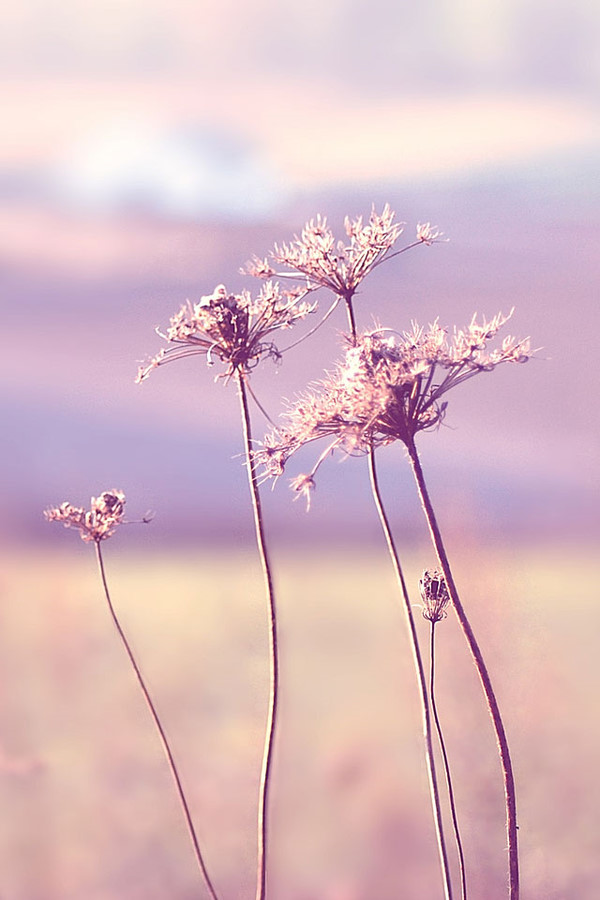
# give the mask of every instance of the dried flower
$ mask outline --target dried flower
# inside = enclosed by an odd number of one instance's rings
[[[489,322],[478,322],[475,316],[465,329],[455,331],[451,339],[437,321],[427,328],[413,324],[412,329],[399,336],[384,328],[363,335],[347,349],[344,360],[332,375],[323,381],[319,389],[302,395],[286,414],[287,424],[267,438],[255,457],[264,466],[266,475],[277,476],[283,472],[287,460],[302,446],[325,436],[331,442],[310,473],[311,478],[329,451],[339,448],[350,455],[365,453],[371,448],[399,440],[409,445],[419,431],[434,428],[444,419],[447,403],[441,399],[452,388],[479,373],[491,371],[503,362],[525,362],[531,354],[529,341],[506,337],[498,349],[486,353],[486,346],[510,317],[499,314]]]
[[[229,294],[223,284],[217,286],[211,295],[203,296],[195,303],[188,301],[171,319],[166,333],[158,332],[166,341],[177,346],[169,349],[164,348],[148,363],[139,369],[136,383],[145,380],[153,369],[165,363],[191,355],[205,355],[210,366],[216,359],[226,364],[225,377],[229,377],[237,371],[247,372],[256,366],[264,356],[278,361],[281,355],[275,344],[266,338],[277,330],[290,327],[313,311],[315,306],[301,301],[308,291],[301,289],[283,291],[277,283],[267,282],[255,299],[246,290],[239,294]]]
[[[62,523],[66,527],[74,527],[79,529],[82,539],[86,542],[98,542],[106,539],[112,535],[117,527],[123,523],[125,496],[122,491],[114,489],[91,498],[91,507],[89,511],[66,502],[55,508],[51,508],[45,511],[44,515],[48,522],[54,521]]]
[[[275,246],[270,256],[272,262],[286,267],[287,271],[277,273],[268,260],[255,258],[247,264],[245,271],[257,277],[303,278],[310,289],[325,287],[338,296],[350,300],[367,274],[386,259],[394,255],[389,253],[404,230],[404,223],[393,222],[395,215],[387,203],[380,215],[373,208],[368,222],[364,225],[362,217],[345,219],[345,229],[348,241],[336,241],[325,217],[318,216],[306,224],[299,237],[295,236],[291,242]],[[438,235],[428,226],[427,238],[419,236],[411,246],[421,243],[433,243]]]
[[[447,616],[447,608],[450,603],[450,597],[444,575],[439,569],[433,570],[425,570],[419,582],[419,589],[423,605],[422,616],[434,624]]]

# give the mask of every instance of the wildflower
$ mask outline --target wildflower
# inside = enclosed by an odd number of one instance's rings
[[[305,289],[281,290],[277,283],[267,282],[254,299],[247,290],[237,294],[229,293],[224,285],[218,285],[211,295],[202,296],[198,302],[186,302],[172,318],[166,333],[158,332],[163,339],[176,346],[169,348],[162,348],[155,357],[139,369],[136,382],[144,381],[153,369],[167,362],[193,355],[205,355],[209,365],[214,365],[215,359],[226,364],[225,378],[231,377],[237,370],[245,373],[254,368],[264,356],[278,361],[281,355],[275,344],[267,338],[277,330],[290,327],[313,311],[315,307],[301,300],[307,293]]]
[[[524,362],[531,356],[530,341],[506,337],[498,349],[487,352],[487,345],[511,316],[499,314],[489,322],[472,319],[470,324],[450,337],[437,321],[425,328],[414,323],[411,330],[398,335],[382,328],[364,334],[348,347],[343,361],[331,376],[324,380],[320,389],[303,394],[286,414],[287,424],[268,437],[256,456],[268,476],[280,476],[288,459],[302,446],[323,437],[330,438],[330,444],[311,472],[311,478],[329,451],[338,448],[350,455],[366,453],[369,449],[399,440],[409,446],[418,432],[438,426],[445,416],[447,404],[443,397],[452,388],[479,373],[491,371],[503,362]]]
[[[422,577],[419,582],[419,589],[423,605],[422,616],[434,624],[447,616],[447,608],[450,602],[450,597],[444,576],[440,570],[425,570]]]
[[[387,203],[380,215],[373,209],[366,225],[361,217],[345,219],[345,229],[348,241],[336,241],[325,217],[319,215],[306,224],[299,237],[295,236],[291,242],[275,246],[270,256],[273,262],[286,267],[289,271],[277,273],[278,277],[304,277],[309,288],[325,287],[338,296],[350,300],[361,282],[370,271],[386,259],[404,229],[404,223],[393,222],[395,215]],[[245,271],[257,277],[273,277],[276,273],[269,260],[255,258],[247,264]]]
[[[76,507],[66,501],[58,507],[49,509],[44,512],[45,517],[49,522],[54,521],[62,523],[66,527],[74,527],[79,529],[82,540],[86,542],[100,542],[111,536],[119,525],[123,524],[125,501],[125,496],[122,491],[114,489],[91,498],[91,509],[87,511],[80,507]]]

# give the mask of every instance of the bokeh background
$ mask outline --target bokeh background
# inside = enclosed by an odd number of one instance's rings
[[[600,882],[593,761],[600,743],[593,720],[598,528],[598,236],[600,232],[600,8],[590,0],[432,0],[418,4],[332,0],[326,3],[130,0],[107,6],[79,0],[31,1],[2,10],[0,34],[0,253],[3,320],[1,486],[3,707],[0,711],[3,807],[1,896],[16,900],[90,898],[183,898],[197,896],[195,876],[153,736],[103,613],[89,548],[41,519],[41,509],[66,499],[82,504],[104,488],[123,488],[133,517],[153,508],[156,520],[113,541],[115,587],[182,755],[224,900],[251,896],[254,798],[266,683],[261,585],[255,565],[235,394],[194,358],[157,372],[141,387],[133,384],[138,363],[159,349],[155,332],[181,304],[225,282],[232,291],[250,285],[239,269],[253,253],[262,256],[319,212],[341,233],[343,218],[391,203],[410,238],[418,222],[432,221],[450,242],[417,249],[377,270],[356,302],[360,326],[379,320],[401,330],[413,319],[456,324],[516,307],[510,331],[531,338],[538,358],[474,380],[452,396],[445,426],[420,442],[434,497],[500,684],[520,778],[526,897],[592,899]],[[264,497],[287,620],[289,708],[280,738],[276,900],[379,900],[438,896],[419,758],[418,725],[403,636],[361,459],[325,466],[309,517],[282,482]],[[454,737],[477,898],[504,896],[495,760],[468,663],[460,670],[456,635],[449,637],[447,715]],[[252,383],[271,415],[335,360],[344,323],[341,314],[276,367],[265,363]],[[403,454],[392,447],[381,455],[382,477],[413,576],[433,561]]]

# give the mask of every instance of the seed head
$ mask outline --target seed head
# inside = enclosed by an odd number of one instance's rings
[[[62,523],[66,528],[73,527],[79,529],[82,540],[86,542],[98,542],[106,539],[111,536],[119,525],[123,524],[125,501],[125,496],[122,491],[115,489],[101,493],[99,497],[91,497],[91,510],[87,511],[80,507],[76,507],[66,501],[58,507],[48,509],[43,513],[48,522],[54,521]]]
[[[447,616],[447,608],[450,603],[450,597],[445,579],[443,574],[439,569],[433,570],[425,570],[419,582],[419,589],[423,605],[423,617],[434,623],[439,621]]]
[[[170,361],[192,355],[205,355],[210,366],[217,360],[225,364],[224,377],[228,378],[238,370],[246,373],[256,366],[264,356],[279,361],[281,355],[275,344],[268,338],[273,332],[290,327],[313,311],[315,306],[301,301],[308,291],[304,289],[282,290],[277,283],[267,282],[254,299],[247,290],[239,294],[230,294],[224,285],[218,285],[211,295],[203,296],[195,303],[187,301],[171,319],[166,333],[158,332],[162,338],[175,346],[161,349],[155,357],[139,369],[136,383],[145,380],[153,369]]]
[[[303,445],[324,437],[331,442],[310,474],[311,478],[329,451],[338,448],[350,455],[365,453],[371,448],[400,440],[409,446],[417,433],[438,426],[446,414],[447,403],[443,398],[449,390],[477,374],[491,371],[503,362],[525,362],[531,355],[530,342],[507,337],[498,349],[488,352],[486,346],[510,317],[499,314],[489,322],[473,319],[465,329],[455,330],[452,337],[436,322],[426,328],[413,324],[411,330],[400,335],[381,328],[358,337],[356,344],[350,342],[344,358],[335,371],[315,389],[301,395],[286,414],[286,424],[268,437],[256,455],[267,475],[280,476],[288,459]]]
[[[404,250],[390,253],[404,229],[404,223],[394,222],[395,214],[387,203],[380,215],[373,208],[368,222],[364,223],[362,217],[345,219],[346,240],[336,240],[326,218],[319,215],[306,224],[299,237],[295,236],[291,242],[275,246],[268,259],[253,258],[247,265],[244,271],[257,277],[302,278],[309,288],[325,287],[338,296],[349,300],[367,274],[386,259]],[[418,226],[416,241],[408,246],[415,246],[420,243],[431,244],[439,239],[440,233],[428,224]],[[284,272],[276,272],[271,262],[286,267]]]

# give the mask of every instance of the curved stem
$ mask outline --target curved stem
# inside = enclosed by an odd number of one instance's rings
[[[435,696],[435,620],[430,620],[431,624],[430,641],[430,681],[429,692],[431,709],[434,720],[442,756],[454,833],[458,853],[461,887],[461,900],[467,900],[466,872],[464,854],[459,828],[450,767],[441,724],[438,714]]]
[[[285,353],[289,350],[294,348],[305,341],[308,338],[314,334],[327,320],[337,307],[341,298],[340,296],[336,296],[334,301],[320,321],[300,338],[286,347],[282,348],[281,352]]]
[[[176,764],[165,732],[129,643],[121,626],[112,603],[107,582],[100,542],[96,541],[97,558],[102,582],[111,617],[122,642],[159,735],[177,791],[184,815],[187,827],[193,846],[195,856],[202,875],[212,900],[219,900],[210,878],[204,862],[190,812]]]
[[[486,699],[496,736],[503,775],[505,799],[509,870],[509,900],[519,900],[519,869],[515,783],[507,737],[492,683],[480,649],[459,597],[427,487],[414,439],[406,443],[421,502],[426,516],[431,536],[447,585],[455,611],[475,664]]]
[[[437,842],[444,883],[444,892],[447,900],[452,900],[451,880],[444,836],[442,816],[432,743],[431,721],[427,685],[410,599],[388,518],[383,503],[380,491],[375,462],[375,451],[371,446],[368,456],[372,491],[375,502],[402,598],[408,627],[416,675],[420,692],[425,746],[425,752],[428,772],[430,793],[436,830]]]
[[[267,846],[268,830],[268,803],[274,739],[277,718],[279,674],[278,643],[275,596],[271,570],[267,550],[256,469],[252,454],[252,445],[251,424],[244,375],[238,370],[236,374],[242,417],[247,464],[248,478],[253,507],[256,538],[264,577],[269,613],[269,634],[270,688],[264,751],[259,787],[258,816],[257,875],[256,900],[264,900],[266,891]]]
[[[257,407],[269,423],[276,429],[277,425],[270,416],[257,397],[251,386],[248,381],[245,385],[252,399]]]

